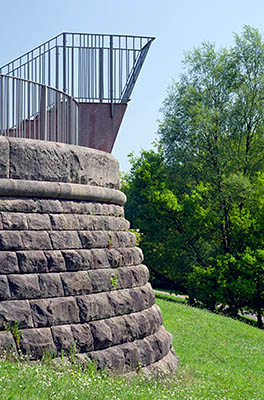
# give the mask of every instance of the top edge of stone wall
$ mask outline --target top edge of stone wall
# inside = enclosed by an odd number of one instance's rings
[[[36,181],[76,183],[86,185],[97,186],[115,189],[120,189],[119,163],[112,155],[103,151],[97,150],[91,148],[47,141],[17,138],[9,138],[0,136],[0,178],[5,179],[18,179]]]

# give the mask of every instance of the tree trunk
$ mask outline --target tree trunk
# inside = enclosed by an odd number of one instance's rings
[[[258,328],[262,329],[264,325],[263,324],[262,315],[261,310],[257,310],[257,324]]]

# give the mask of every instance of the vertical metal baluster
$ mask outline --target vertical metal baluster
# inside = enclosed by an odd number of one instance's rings
[[[114,36],[110,35],[110,94],[111,112],[111,118],[113,118],[113,37]]]
[[[29,82],[28,87],[28,137],[31,138],[31,82]]]
[[[26,98],[26,87],[27,83],[28,82],[24,81],[22,86],[23,88],[23,104],[20,106],[23,108],[22,111],[22,133],[23,137],[26,137],[26,131],[25,133],[26,125],[26,103],[27,105]]]
[[[45,47],[46,47],[44,43],[44,48],[43,53],[41,57],[42,62],[41,60],[42,76],[42,83],[45,84],[46,84],[45,77],[46,79],[45,62]]]
[[[56,37],[56,46],[55,63],[55,86],[58,90],[59,88],[59,52],[58,41]]]
[[[91,46],[90,39],[90,35],[88,35],[87,38],[87,48],[85,51],[86,56],[85,69],[85,78],[87,78],[86,81],[86,97],[88,97],[90,101],[91,99],[91,59],[91,52],[90,48]]]
[[[97,35],[95,35],[95,39],[94,52],[94,63],[95,79],[94,85],[95,89],[95,93],[94,93],[96,100],[98,97],[98,89],[97,84],[98,80],[97,65]]]
[[[93,35],[91,35],[91,58],[90,62],[91,74],[91,93],[92,101],[94,98],[94,52]]]
[[[102,41],[102,43],[99,49],[99,99],[100,103],[102,103],[104,95],[104,64],[103,66],[104,61],[103,57],[104,55],[103,37],[101,37]]]
[[[125,55],[126,53],[126,81],[128,78],[129,71],[128,62],[128,47],[127,40],[128,40],[126,36],[126,43],[125,50],[126,48],[125,52],[126,51]]]
[[[67,77],[67,93],[70,94],[70,48],[67,47],[66,49],[67,61],[66,65]]]
[[[48,72],[47,70],[48,74],[48,85],[51,86],[51,56],[50,51],[51,53],[50,48],[50,40],[48,43]]]
[[[10,83],[11,83],[10,79],[12,80],[12,78],[6,78],[5,80],[6,92],[6,125],[5,123],[6,128],[5,128],[7,133],[9,129],[9,115],[10,109],[9,111],[10,102],[10,98],[9,91]],[[3,103],[2,106],[3,108]]]
[[[71,96],[75,97],[74,96],[74,52],[75,48],[74,47],[74,40],[75,38],[73,33],[72,35],[72,40],[71,57]]]
[[[67,90],[67,85],[66,68],[66,33],[63,33],[63,64],[62,68],[63,78],[63,90],[66,94]]]
[[[16,114],[16,122],[15,122],[17,134],[16,136],[19,137],[18,122],[18,106],[19,98],[17,89],[18,87],[18,82],[19,81],[15,80],[16,84],[15,88],[15,92],[16,96],[15,95],[16,102],[16,106],[15,110]]]

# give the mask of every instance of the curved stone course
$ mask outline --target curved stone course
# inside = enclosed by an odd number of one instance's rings
[[[129,222],[125,220],[123,206],[126,197],[119,191],[118,165],[111,155],[90,149],[28,140],[0,138],[1,171],[0,192],[0,348],[19,350],[38,360],[47,349],[59,354],[62,350],[68,352],[75,345],[78,359],[84,362],[89,358],[96,361],[99,368],[118,369],[124,371],[141,368],[146,373],[153,371],[176,370],[177,359],[171,347],[172,337],[162,326],[162,317],[149,281],[149,272],[143,261],[142,251],[136,245],[136,236],[129,231]],[[15,322],[19,324],[20,336],[19,342],[12,328]],[[57,196],[53,185],[61,188]],[[78,200],[71,193],[78,193]]]

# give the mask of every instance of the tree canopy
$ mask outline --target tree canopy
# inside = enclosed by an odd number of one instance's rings
[[[139,228],[142,233],[142,247],[154,281],[159,282],[161,276],[179,289],[187,291],[192,301],[199,300],[213,311],[219,303],[234,316],[240,308],[247,307],[258,314],[259,327],[261,324],[261,314],[264,308],[264,269],[263,265],[264,251],[263,221],[264,165],[264,43],[259,31],[246,25],[241,35],[235,35],[234,46],[229,49],[216,49],[215,45],[206,42],[186,55],[184,60],[185,72],[178,81],[171,85],[162,107],[162,119],[160,123],[158,151],[143,151],[138,158],[132,158],[132,169],[123,187],[128,197],[126,211],[133,228]]]

